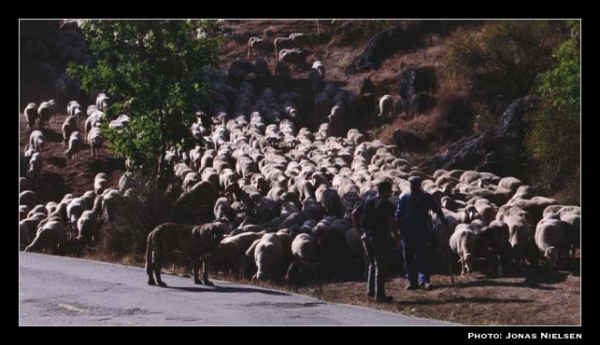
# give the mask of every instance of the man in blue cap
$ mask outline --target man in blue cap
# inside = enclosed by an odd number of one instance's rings
[[[426,192],[421,189],[421,178],[417,176],[411,176],[408,180],[410,183],[410,191],[402,193],[396,208],[395,217],[399,227],[403,252],[404,260],[405,273],[409,283],[406,288],[408,290],[413,290],[419,287],[426,290],[431,290],[432,286],[430,282],[429,261],[426,244],[427,240],[427,234],[429,227],[429,210],[433,210],[442,222],[445,227],[448,223],[439,205],[435,201],[431,194]]]

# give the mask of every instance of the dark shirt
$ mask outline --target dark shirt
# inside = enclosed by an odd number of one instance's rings
[[[433,210],[440,218],[445,218],[440,206],[435,201],[431,194],[424,191],[413,194],[410,192],[403,193],[399,198],[395,213],[395,217],[401,231],[403,237],[409,237],[416,234],[425,235],[426,231],[429,227],[429,218],[428,214],[429,210]]]
[[[363,202],[357,207],[357,211],[360,214],[364,214],[364,218],[361,225],[368,236],[384,236],[391,237],[389,219],[394,216],[394,209],[391,202],[382,198],[378,195],[376,196],[369,198]]]

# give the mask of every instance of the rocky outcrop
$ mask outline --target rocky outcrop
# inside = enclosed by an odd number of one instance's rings
[[[411,132],[399,129],[394,132],[393,137],[393,141],[397,146],[400,151],[421,152],[427,149],[427,142],[419,137],[415,134]]]
[[[383,61],[398,51],[409,49],[419,45],[419,36],[410,31],[406,31],[399,27],[394,28],[380,32],[371,37],[365,49],[345,70],[346,73],[355,73],[368,71],[372,69],[378,69]]]
[[[436,89],[437,79],[433,68],[409,68],[404,70],[399,74],[398,81],[398,88],[401,99],[403,111],[406,111],[407,115],[417,114],[421,114],[426,112],[433,107],[434,103],[433,98],[428,93],[432,92]]]
[[[502,115],[497,123],[483,133],[463,139],[449,146],[444,154],[432,157],[425,163],[425,167],[432,170],[439,169],[474,169],[478,171],[486,171],[494,173],[500,176],[517,175],[523,164],[523,147],[524,127],[523,116],[534,108],[534,100],[530,97],[524,97],[513,102]]]

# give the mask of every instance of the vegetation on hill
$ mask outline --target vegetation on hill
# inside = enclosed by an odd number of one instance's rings
[[[103,90],[114,99],[113,105],[106,110],[108,117],[115,117],[125,111],[134,115],[126,130],[113,130],[106,126],[103,130],[109,140],[114,155],[131,159],[135,162],[153,165],[159,156],[159,179],[164,178],[168,172],[164,160],[168,143],[174,143],[184,150],[193,148],[198,142],[187,129],[195,122],[198,105],[209,92],[209,87],[202,78],[205,67],[215,65],[217,58],[218,39],[199,33],[208,31],[216,23],[207,21],[156,21],[152,20],[134,21],[89,21],[82,27],[82,31],[96,60],[94,68],[72,63],[68,70],[72,76],[81,80],[83,89],[90,93],[94,90]]]

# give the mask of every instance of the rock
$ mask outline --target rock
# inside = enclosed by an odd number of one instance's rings
[[[427,142],[419,137],[415,134],[411,132],[399,129],[394,132],[393,137],[393,141],[398,147],[400,151],[424,151],[427,147]]]
[[[431,157],[424,166],[432,170],[441,169],[449,170],[454,169],[474,169],[478,171],[484,171],[491,172],[500,176],[517,175],[523,162],[521,156],[525,126],[523,122],[523,116],[534,108],[534,101],[529,96],[516,100],[509,106],[495,125],[484,132],[461,140],[449,146],[444,154]]]
[[[409,68],[402,71],[398,78],[398,87],[399,93],[402,98],[404,110],[410,115],[416,113],[420,114],[425,112],[431,108],[434,103],[433,98],[426,94],[426,93],[434,91],[436,87],[437,79],[433,68]]]
[[[368,78],[363,78],[359,83],[359,93],[362,94],[371,93],[375,93],[375,87],[372,81],[367,77]]]
[[[398,51],[413,48],[419,44],[419,36],[410,31],[407,32],[398,26],[388,30],[380,32],[371,37],[365,49],[345,70],[346,73],[354,73],[367,71],[373,69],[378,69],[383,61]]]

